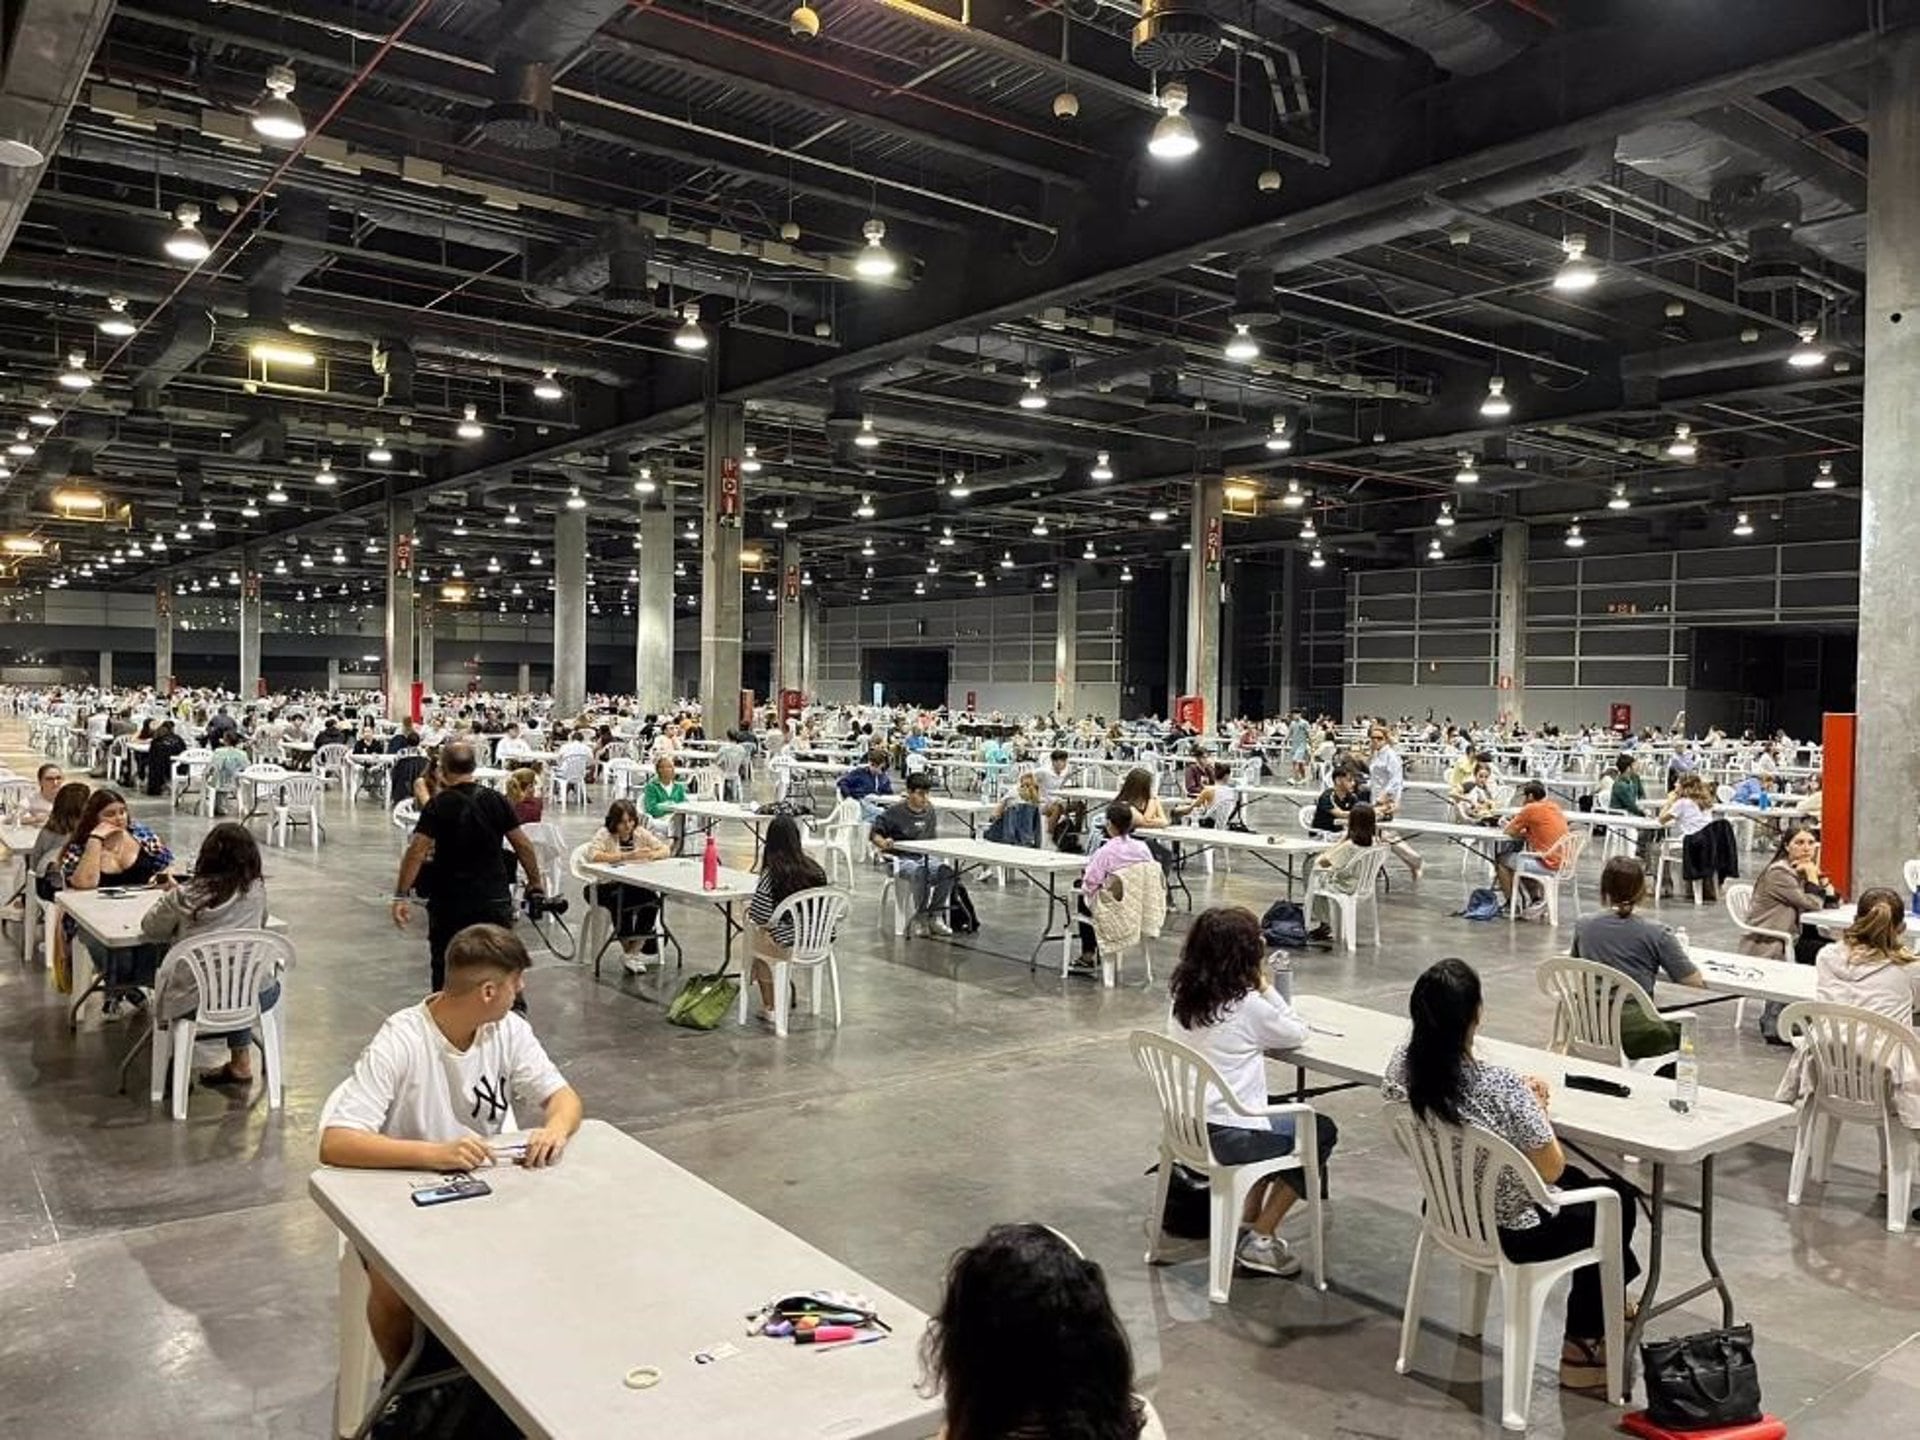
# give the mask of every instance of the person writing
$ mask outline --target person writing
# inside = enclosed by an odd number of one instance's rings
[[[894,851],[895,844],[937,839],[938,813],[932,805],[930,778],[923,773],[907,777],[905,801],[886,807],[870,829],[870,844],[890,861],[896,882],[912,886],[915,919],[922,917],[933,935],[945,937],[953,934],[947,915],[955,874],[951,864],[932,856]]]
[[[191,879],[179,884],[164,876],[165,892],[141,919],[141,936],[146,942],[166,947],[213,932],[263,929],[268,917],[260,851],[252,833],[238,822],[225,821],[211,827],[196,856]],[[197,1014],[200,998],[193,971],[183,963],[163,966],[156,979],[157,1014],[162,1024]],[[197,1077],[202,1085],[248,1089],[253,1082],[251,1029],[226,1033],[227,1063]],[[278,974],[264,980],[258,995],[261,1011],[272,1010],[281,993]]]
[[[1390,1054],[1381,1091],[1389,1101],[1408,1101],[1416,1118],[1455,1126],[1478,1125],[1518,1148],[1546,1184],[1568,1190],[1601,1184],[1621,1195],[1623,1277],[1631,1283],[1640,1269],[1631,1247],[1637,1216],[1637,1193],[1625,1182],[1609,1176],[1596,1179],[1569,1165],[1549,1119],[1550,1090],[1545,1080],[1481,1061],[1472,1052],[1483,1011],[1479,975],[1461,959],[1449,958],[1434,963],[1416,980],[1410,996],[1411,1037]],[[1496,1182],[1495,1205],[1499,1240],[1506,1258],[1521,1264],[1573,1254],[1594,1244],[1596,1216],[1591,1202],[1546,1210],[1534,1205],[1517,1177],[1503,1172]],[[1582,1390],[1604,1387],[1606,1379],[1605,1329],[1600,1267],[1591,1263],[1574,1272],[1567,1304],[1560,1374],[1562,1386]]]
[[[799,825],[791,815],[775,815],[766,829],[756,890],[748,906],[753,981],[758,990],[761,1004],[760,1018],[771,1025],[776,1007],[770,962],[789,958],[795,938],[792,917],[783,917],[777,926],[771,925],[774,912],[787,898],[800,891],[825,887],[829,883],[823,868],[804,851]]]
[[[387,1019],[323,1107],[319,1159],[322,1165],[447,1173],[471,1171],[493,1163],[490,1141],[517,1125],[516,1105],[540,1107],[543,1124],[527,1133],[523,1165],[535,1169],[560,1162],[582,1119],[582,1102],[546,1054],[525,1017],[513,1011],[531,963],[525,947],[504,927],[482,924],[461,929],[447,945],[445,987]],[[389,1372],[399,1366],[411,1348],[415,1318],[388,1279],[369,1264],[368,1322],[377,1348]]]
[[[894,794],[887,772],[887,755],[885,749],[875,746],[868,751],[864,764],[849,771],[836,783],[839,797],[854,799],[860,803],[863,819],[872,824],[878,817],[882,808],[875,796]]]
[[[658,954],[658,918],[661,901],[657,892],[621,883],[594,883],[594,901],[613,916],[615,933],[623,948],[623,966],[631,975],[644,973],[650,960]],[[611,803],[602,827],[587,844],[587,858],[590,863],[608,865],[652,862],[670,857],[671,847],[642,824],[637,809],[624,797]]]
[[[1167,1034],[1196,1050],[1217,1069],[1241,1108],[1258,1112],[1268,1105],[1266,1058],[1268,1050],[1296,1048],[1306,1042],[1310,1029],[1273,987],[1265,961],[1265,946],[1258,919],[1243,907],[1213,907],[1194,919],[1169,982],[1172,1009]],[[1284,1277],[1300,1273],[1301,1265],[1277,1230],[1300,1196],[1301,1172],[1283,1170],[1256,1184],[1248,1195],[1240,1221],[1246,1228],[1234,1254],[1241,1269]],[[1206,1101],[1206,1121],[1212,1153],[1219,1163],[1237,1165],[1293,1154],[1299,1141],[1293,1116],[1244,1115],[1211,1089]],[[1337,1142],[1337,1130],[1330,1116],[1316,1115],[1314,1139],[1322,1168]]]
[[[1819,865],[1819,842],[1813,830],[1801,822],[1787,825],[1771,858],[1756,877],[1744,922],[1749,925],[1775,934],[1742,933],[1738,942],[1741,953],[1760,958],[1781,961],[1791,958],[1802,964],[1816,964],[1823,942],[1818,932],[1802,926],[1800,917],[1807,912],[1827,908],[1839,902],[1839,894]],[[1787,1042],[1778,1035],[1777,1020],[1784,1005],[1769,1001],[1759,1020],[1759,1031],[1769,1044],[1784,1046]],[[1792,937],[1790,942],[1776,937]]]
[[[1660,976],[1682,985],[1705,989],[1705,981],[1669,927],[1651,922],[1633,913],[1646,893],[1646,871],[1638,859],[1618,855],[1606,862],[1599,881],[1602,909],[1577,921],[1570,949],[1570,955],[1609,966],[1632,978],[1650,997]],[[1643,1012],[1637,1002],[1629,1000],[1621,1015],[1621,1048],[1629,1060],[1669,1054],[1679,1047],[1681,1026]]]
[[[1548,799],[1544,784],[1531,779],[1522,787],[1523,804],[1505,827],[1506,834],[1522,842],[1521,847],[1506,851],[1500,855],[1495,877],[1505,904],[1514,904],[1514,885],[1516,875],[1552,878],[1563,862],[1563,853],[1554,848],[1569,834],[1568,822],[1557,804]]]
[[[422,808],[400,866],[390,910],[395,927],[404,928],[410,917],[410,895],[422,867],[431,856],[433,868],[428,920],[431,983],[437,992],[445,979],[445,953],[454,935],[473,924],[511,925],[512,913],[508,877],[500,859],[502,844],[509,845],[523,868],[529,895],[545,893],[536,855],[506,797],[476,782],[477,757],[471,741],[449,741],[438,753],[444,784]]]

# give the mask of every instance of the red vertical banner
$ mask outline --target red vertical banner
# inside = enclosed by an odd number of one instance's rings
[[[785,570],[783,585],[785,598],[788,603],[798,603],[800,599],[800,568],[796,565],[788,565]]]
[[[394,575],[400,577],[410,576],[413,569],[413,535],[407,531],[395,535],[392,544],[392,567]]]
[[[243,597],[248,600],[255,601],[259,600],[261,596],[261,577],[259,573],[248,569],[243,576]]]
[[[1223,549],[1223,520],[1217,515],[1209,518],[1205,534],[1204,553],[1205,568],[1211,572],[1217,572],[1221,569]]]
[[[163,620],[171,619],[173,612],[173,592],[170,584],[164,581],[156,585],[155,592],[156,617]]]
[[[1845,897],[1855,893],[1852,877],[1851,829],[1854,781],[1856,715],[1851,713],[1830,713],[1823,716],[1823,756],[1820,834],[1822,867]]]
[[[1626,733],[1632,730],[1632,705],[1627,703],[1616,702],[1609,705],[1609,728],[1619,733]]]
[[[738,458],[729,456],[722,459],[717,518],[721,524],[739,525],[741,516],[741,486]]]

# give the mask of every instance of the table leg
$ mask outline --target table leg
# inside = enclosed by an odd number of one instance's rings
[[[1723,1326],[1730,1327],[1734,1322],[1735,1310],[1730,1290],[1726,1283],[1713,1249],[1713,1232],[1715,1212],[1715,1156],[1709,1155],[1702,1160],[1700,1216],[1702,1261],[1721,1300]]]

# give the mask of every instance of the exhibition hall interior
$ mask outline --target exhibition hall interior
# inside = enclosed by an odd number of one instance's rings
[[[1856,1438],[1920,1408],[1920,1033],[1920,726],[1913,558],[1920,553],[1920,2],[1862,0],[14,0],[0,23],[0,1078],[15,1158],[0,1170],[0,1432],[28,1434],[600,1440],[617,1435],[983,1440],[1268,1436]]]

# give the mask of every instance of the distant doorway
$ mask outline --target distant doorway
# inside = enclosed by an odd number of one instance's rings
[[[883,685],[884,702],[890,705],[900,703],[931,708],[946,705],[949,692],[951,655],[947,650],[930,648],[885,648],[863,650],[859,698],[862,703],[870,702],[875,684]]]

